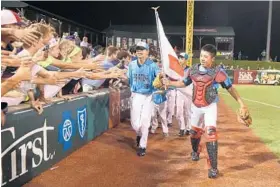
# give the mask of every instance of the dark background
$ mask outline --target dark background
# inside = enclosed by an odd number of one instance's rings
[[[78,2],[71,2],[67,1],[57,2],[38,2],[28,1],[27,3],[77,22],[99,30],[102,30],[108,27],[110,22],[113,24],[144,24],[155,25],[154,12],[149,8],[152,6],[160,6],[159,13],[163,25],[185,25],[186,21],[186,1],[158,2],[125,2],[96,2],[92,1]],[[256,60],[262,50],[266,48],[267,25],[268,19],[268,1],[258,2],[259,1],[237,2],[223,2],[219,1],[217,2],[199,1],[195,3],[194,26],[229,26],[233,27],[236,35],[235,40],[235,54],[240,50],[251,59]],[[280,45],[280,10],[280,2],[273,2],[273,7],[271,41],[271,57],[280,56],[279,43]]]

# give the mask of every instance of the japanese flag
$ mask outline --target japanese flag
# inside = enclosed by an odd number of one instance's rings
[[[161,58],[162,62],[163,72],[171,78],[173,79],[180,80],[184,77],[184,71],[180,64],[179,63],[178,58],[174,50],[171,45],[166,36],[161,22],[157,10],[156,12],[157,32],[158,33],[159,45],[161,54]]]

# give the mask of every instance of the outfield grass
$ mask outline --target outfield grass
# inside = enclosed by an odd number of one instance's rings
[[[261,139],[271,150],[273,152],[280,158],[280,86],[267,86],[245,85],[235,85],[235,87],[243,98],[257,101],[276,106],[276,107],[271,106],[267,106],[262,104],[249,101],[245,101],[249,108],[253,119],[253,124],[251,127],[256,135],[261,138]],[[227,95],[221,94],[221,96],[225,101],[227,105],[231,107],[235,112],[239,105],[236,102],[231,96]],[[220,93],[228,93],[225,91],[220,89]]]
[[[264,67],[266,69],[270,68],[268,67],[274,68],[280,70],[280,62],[272,62],[254,61],[236,60],[224,60],[218,59],[214,62],[216,62],[216,64],[220,64],[221,61],[224,65],[232,66],[233,65],[235,69],[238,64],[239,68],[247,69],[248,65],[249,66],[251,70],[257,70],[258,66],[260,67]],[[193,59],[193,63],[198,63],[199,61],[199,59]]]

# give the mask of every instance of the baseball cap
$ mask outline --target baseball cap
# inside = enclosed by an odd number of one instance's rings
[[[180,53],[178,57],[182,57],[186,59],[187,60],[188,59],[188,55],[185,53]]]
[[[149,47],[147,43],[140,41],[142,42],[138,42],[136,46],[136,51],[138,49],[142,50],[146,49],[144,50],[149,50]]]
[[[1,25],[16,24],[23,25],[24,23],[20,17],[16,12],[9,10],[8,10],[4,9],[6,10],[1,10]]]

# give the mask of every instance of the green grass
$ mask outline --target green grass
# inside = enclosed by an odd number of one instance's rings
[[[258,64],[260,68],[261,67],[264,67],[266,69],[270,68],[268,67],[274,68],[280,70],[280,62],[272,62],[254,61],[236,60],[224,60],[218,59],[214,62],[216,62],[216,64],[220,64],[221,61],[224,65],[234,66],[235,69],[238,64],[239,68],[247,69],[248,65],[249,66],[251,70],[257,70]],[[198,63],[199,61],[199,59],[193,59],[193,63]]]
[[[256,135],[261,138],[261,139],[270,149],[273,152],[280,158],[280,108],[276,108],[271,106],[267,106],[259,103],[249,102],[251,101],[245,101],[250,110],[253,120],[253,124],[251,127]],[[243,98],[254,100],[265,103],[273,105],[280,107],[280,86],[267,86],[245,85],[235,85],[235,87]],[[229,95],[220,94],[225,101],[227,105],[231,107],[235,112],[238,107],[237,102]],[[225,91],[220,89],[220,93],[228,93]]]

